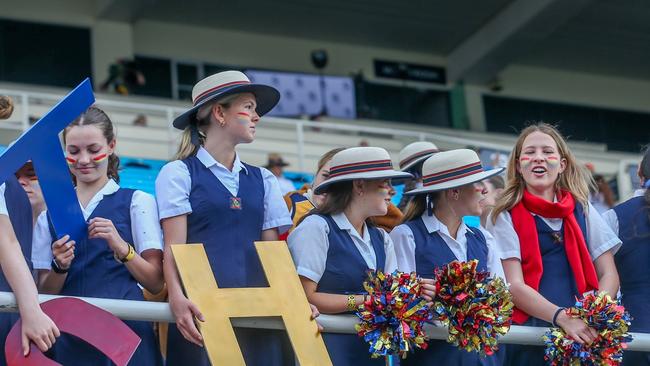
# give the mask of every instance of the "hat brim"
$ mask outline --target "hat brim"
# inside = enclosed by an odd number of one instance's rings
[[[449,181],[424,187],[414,189],[403,193],[405,195],[415,195],[429,193],[449,189],[460,187],[469,184],[475,183],[486,179],[499,174],[503,172],[506,168],[497,168],[481,172],[464,177]]]
[[[255,95],[257,104],[256,111],[259,116],[263,116],[274,108],[280,100],[280,92],[273,87],[261,84],[246,84],[244,85],[236,85],[225,89],[220,93],[216,94],[210,98],[203,101],[177,117],[172,124],[175,128],[182,130],[193,121],[196,119],[196,114],[201,107],[207,103],[213,101],[223,98],[230,95],[242,93],[252,93]]]
[[[387,179],[400,179],[409,178],[413,176],[409,173],[392,170],[387,171],[367,172],[349,174],[342,176],[338,177],[330,178],[322,182],[314,188],[314,194],[320,194],[325,193],[331,185],[341,182],[356,180],[364,180]]]
[[[399,170],[403,172],[408,172],[418,164],[424,161],[436,153],[432,152],[416,159],[410,162],[402,168]]]

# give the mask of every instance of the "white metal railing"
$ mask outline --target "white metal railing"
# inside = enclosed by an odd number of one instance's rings
[[[79,297],[78,298],[107,311],[124,320],[132,320],[166,322],[175,322],[168,303]],[[510,344],[543,345],[542,336],[547,328],[523,326],[512,326],[509,333],[499,339],[499,343]],[[354,327],[358,318],[352,315],[323,315],[318,316],[317,321],[323,328],[323,332],[356,334]],[[233,318],[232,322],[235,327],[273,329],[284,329],[283,323],[280,319],[272,318]],[[650,351],[650,334],[642,333],[632,333],[634,339],[628,346],[627,350],[634,351]],[[17,312],[18,308],[13,293],[7,292],[0,292],[0,312]],[[425,330],[431,339],[447,339],[447,333],[446,328],[433,325],[426,325]],[[42,302],[61,297],[52,295],[39,295],[39,301]]]

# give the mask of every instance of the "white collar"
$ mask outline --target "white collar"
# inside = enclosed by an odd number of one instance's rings
[[[425,211],[421,216],[426,228],[429,233],[433,233],[439,231],[444,234],[452,238],[446,225],[442,222],[433,214],[430,217]],[[469,229],[468,228],[462,219],[457,232],[456,239],[461,235],[465,235]]]
[[[120,187],[113,179],[108,179],[107,183],[97,192],[87,204],[86,209],[93,207],[93,205],[101,201],[104,197],[104,196],[112,194],[118,191]],[[81,207],[81,201],[80,204]]]
[[[230,172],[234,174],[238,174],[242,168],[247,175],[248,173],[247,168],[242,164],[240,159],[237,153],[235,155],[235,159],[233,163],[233,167],[232,172],[222,164],[215,160],[209,152],[205,148],[201,146],[197,152],[196,156],[199,160],[205,167],[209,168],[216,165],[219,168]]]
[[[341,212],[336,214],[330,215],[336,224],[340,229],[348,231],[349,235],[357,237],[365,242],[369,242],[370,238],[368,230],[365,223],[363,229],[363,237],[361,237],[357,231],[350,222],[344,212]]]

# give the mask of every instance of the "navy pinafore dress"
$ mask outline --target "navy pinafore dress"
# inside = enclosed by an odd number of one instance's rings
[[[326,262],[325,270],[317,286],[317,292],[335,294],[364,294],[363,282],[367,279],[368,266],[346,230],[340,229],[330,215],[318,215],[327,221],[329,228],[328,241],[329,245]],[[385,365],[384,358],[370,359],[369,346],[362,338],[352,334],[323,333],[323,338],[331,360],[334,366],[346,366]],[[366,225],[376,257],[376,271],[383,271],[386,258],[384,247],[384,239],[381,232],[373,226]]]
[[[614,257],[620,280],[620,288],[622,296],[622,303],[633,318],[629,331],[636,332],[650,333],[650,314],[648,310],[650,305],[650,272],[648,268],[650,261],[650,208],[645,201],[644,197],[635,197],[614,207],[619,223],[619,237],[623,244]],[[624,352],[624,365],[650,365],[650,353],[644,352]]]
[[[573,273],[566,254],[563,238],[563,228],[558,231],[554,231],[538,216],[534,216],[538,235],[543,268],[543,272],[538,292],[553,304],[562,307],[570,307],[575,305],[576,299],[583,295],[578,292]],[[506,365],[542,366],[547,364],[544,358],[544,346],[509,344],[506,347]],[[581,229],[586,242],[588,242],[585,214],[582,204],[576,203],[574,214]],[[530,316],[527,321],[522,325],[538,327],[552,327],[550,323]]]
[[[142,290],[125,265],[116,261],[113,252],[105,240],[84,238],[83,242],[75,244],[75,257],[70,268],[60,295],[92,297],[145,301]],[[122,239],[129,243],[133,243],[131,224],[130,208],[134,190],[122,188],[110,195],[105,195],[88,219],[99,217],[111,220]],[[70,335],[62,334],[48,355],[63,365],[113,365],[111,361],[92,346]],[[133,321],[123,321],[141,338],[141,342],[128,365],[162,365],[162,360],[157,339],[151,322]],[[50,220],[50,231],[53,238],[57,237],[54,232]]]
[[[26,193],[15,177],[11,176],[5,183],[5,189],[4,196],[10,220],[14,231],[17,238],[30,271],[32,270],[31,260],[32,236],[33,229],[32,224],[32,209]],[[0,313],[0,344],[2,355],[0,362],[0,366],[6,365],[4,353],[5,340],[11,328],[19,317],[19,313]],[[3,273],[0,272],[0,291],[9,292],[13,292]]]
[[[268,286],[260,261],[253,243],[261,239],[264,217],[264,183],[260,168],[243,163],[245,168],[240,171],[239,182],[238,201],[219,180],[196,156],[182,160],[188,169],[191,179],[190,203],[193,211],[187,216],[187,243],[203,243],[215,278],[220,288],[263,287]],[[295,361],[287,333],[283,330],[275,330],[235,328],[235,334],[247,365],[290,365]],[[210,365],[205,349],[197,346],[185,340],[173,323],[169,327],[166,366],[189,365],[198,366]],[[242,299],[242,306],[247,306],[246,299]]]
[[[419,276],[430,279],[434,277],[434,269],[441,267],[453,261],[458,260],[439,233],[429,233],[421,217],[406,223],[413,233],[415,244],[416,271]],[[441,365],[464,366],[496,366],[501,364],[496,355],[481,357],[478,353],[461,350],[443,340],[430,340],[427,350],[416,350],[405,359],[400,361],[402,366],[417,365]],[[467,241],[467,260],[478,259],[478,271],[487,271],[487,263],[488,249],[485,237],[479,229],[470,229],[465,233]]]

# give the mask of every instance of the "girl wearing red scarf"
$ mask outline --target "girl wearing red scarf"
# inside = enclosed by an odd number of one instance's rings
[[[620,285],[612,253],[621,245],[619,240],[588,201],[590,177],[579,165],[559,132],[553,127],[543,122],[528,127],[522,131],[511,154],[508,165],[507,186],[492,214],[488,227],[500,248],[503,267],[516,307],[513,317],[514,323],[548,328],[552,323],[565,330],[567,334],[579,343],[591,343],[597,335],[596,331],[586,326],[581,320],[568,317],[562,309],[574,305],[576,297],[580,297],[584,292],[595,290],[606,291],[615,297]],[[511,345],[506,352],[508,365],[545,365],[543,347]]]

